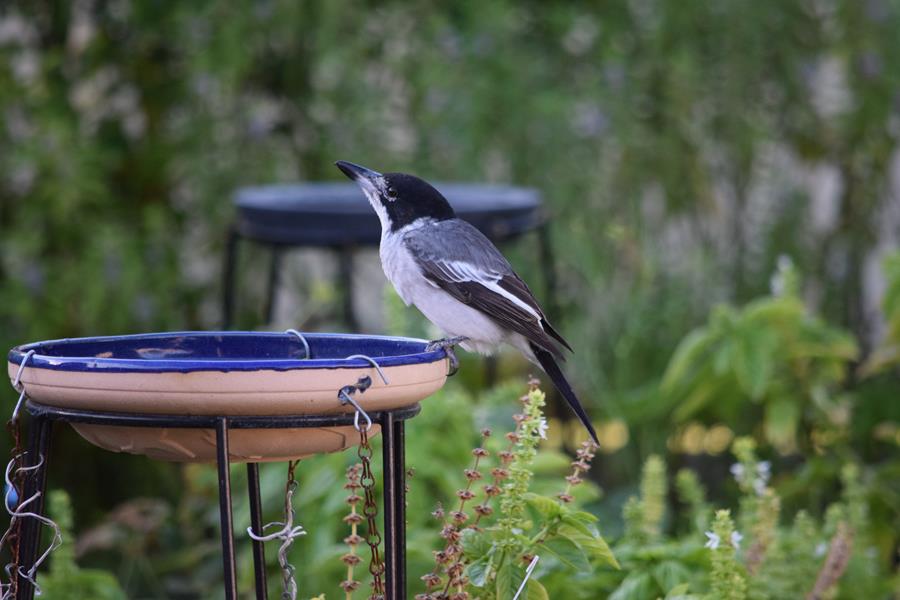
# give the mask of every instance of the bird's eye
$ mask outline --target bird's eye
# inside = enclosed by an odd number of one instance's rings
[[[387,196],[391,199],[395,199],[398,197],[398,193],[396,189],[397,188],[391,187],[387,189]]]

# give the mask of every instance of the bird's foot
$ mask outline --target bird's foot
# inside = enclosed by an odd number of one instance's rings
[[[443,348],[450,362],[450,369],[448,373],[448,377],[455,375],[459,369],[459,362],[454,350],[454,346],[468,340],[466,336],[455,336],[457,337],[443,338],[429,342],[424,350],[428,352]]]

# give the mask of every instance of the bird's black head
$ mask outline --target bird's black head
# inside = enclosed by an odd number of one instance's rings
[[[455,218],[455,213],[444,196],[428,183],[421,179],[412,175],[401,173],[379,173],[358,165],[344,161],[336,161],[336,166],[359,185],[378,215],[384,230],[395,231],[422,218],[430,218],[436,220],[443,220]]]

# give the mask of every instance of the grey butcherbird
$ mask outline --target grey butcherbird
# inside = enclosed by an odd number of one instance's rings
[[[401,173],[380,173],[346,161],[337,161],[336,166],[359,185],[380,219],[382,229],[380,256],[384,272],[406,305],[414,304],[431,322],[450,337],[442,341],[445,346],[457,343],[467,350],[490,354],[506,342],[544,370],[596,442],[596,433],[577,397],[557,364],[556,359],[564,360],[562,348],[573,350],[559,333],[551,326],[528,287],[493,244],[473,226],[457,217],[447,200],[432,186],[418,177]]]

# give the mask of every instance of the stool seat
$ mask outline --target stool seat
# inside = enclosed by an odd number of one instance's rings
[[[357,185],[353,183],[305,183],[258,186],[241,188],[235,193],[234,200],[237,210],[235,229],[241,237],[268,244],[329,247],[376,246],[380,242],[381,228],[377,217]],[[471,223],[492,240],[501,241],[537,229],[544,221],[540,195],[536,189],[503,185],[459,183],[439,183],[434,186],[444,194],[459,216]]]

